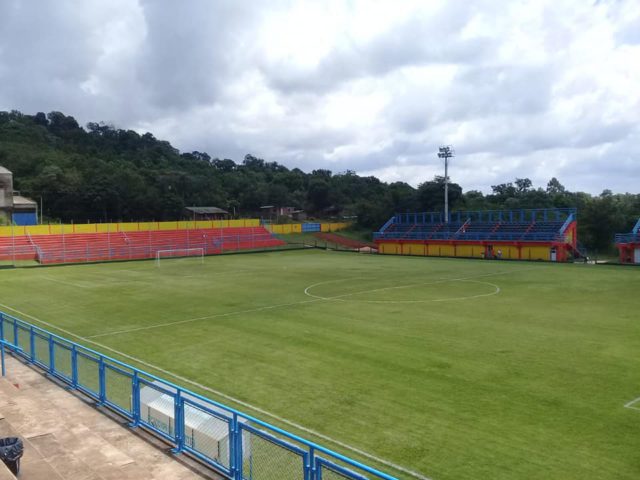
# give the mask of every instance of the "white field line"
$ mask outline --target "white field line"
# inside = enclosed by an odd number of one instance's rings
[[[218,318],[256,312],[284,307],[317,302],[321,301],[321,299],[313,299],[311,300],[307,300],[259,307],[243,310],[211,315],[176,321],[129,329],[92,335],[85,337],[85,338],[89,339],[115,335],[135,332],[166,327],[214,318]]]
[[[201,384],[162,368],[102,344],[76,334],[68,330],[56,326],[50,323],[4,304],[0,304],[0,307],[10,310],[22,316],[64,333],[70,336],[87,342],[140,364],[178,380],[219,396],[231,401],[236,404],[252,410],[287,425],[362,456],[373,461],[409,475],[420,480],[433,480],[420,473],[376,456],[328,436],[271,413],[267,411],[229,395]]]
[[[523,271],[531,269],[521,269],[512,271],[500,272],[456,278],[447,278],[439,279],[434,281],[408,284],[397,286],[385,287],[354,292],[339,295],[330,297],[325,297],[314,295],[309,292],[311,289],[324,284],[335,283],[343,281],[354,280],[352,279],[346,279],[332,280],[321,282],[308,286],[304,291],[305,295],[315,298],[325,300],[339,300],[343,298],[357,295],[397,289],[409,288],[417,286],[421,286],[460,281],[471,281],[474,279],[506,274]],[[449,299],[440,299],[436,301],[444,301]],[[491,286],[500,288],[492,284],[488,284]],[[401,302],[405,304],[410,302]],[[498,292],[496,292],[491,294],[492,295]]]
[[[640,397],[636,398],[637,399],[632,400],[624,405],[624,408],[632,409],[636,410],[640,410],[640,407],[634,406],[635,404],[640,402]]]
[[[87,286],[71,282],[69,282],[60,280],[46,276],[41,276],[41,278],[52,282],[65,285],[70,286],[77,288],[91,288]]]
[[[314,297],[312,300],[306,300],[259,307],[243,310],[210,315],[152,325],[90,335],[84,338],[90,339],[136,332],[172,326],[216,318],[220,318],[280,308],[336,299],[361,293],[366,293],[397,288],[406,288],[411,286],[444,283],[454,281],[467,281],[472,279],[518,272],[530,269],[522,269],[511,271],[494,273],[460,278],[448,279],[442,279],[437,281],[418,284],[406,285],[398,287],[389,287],[340,295],[333,297],[320,297],[307,293],[311,288],[325,283],[360,279],[363,277],[358,277],[317,283],[309,286],[303,291],[307,296]],[[498,294],[501,288],[493,284],[489,284],[498,289],[490,294],[482,294],[479,296],[486,296]],[[457,299],[439,299],[439,301],[448,301]],[[456,300],[463,300],[468,298],[459,298]]]

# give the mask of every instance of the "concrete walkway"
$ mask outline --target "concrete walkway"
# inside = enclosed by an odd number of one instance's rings
[[[6,355],[7,377],[0,379],[0,437],[20,436],[25,444],[25,453],[22,459],[19,478],[33,480],[118,480],[149,479],[196,480],[221,478],[183,455],[175,456],[168,452],[169,447],[140,429],[130,430],[122,418],[102,408],[95,407],[93,403],[78,393],[70,391],[44,376],[42,372]],[[11,478],[11,474],[0,467],[0,479]]]

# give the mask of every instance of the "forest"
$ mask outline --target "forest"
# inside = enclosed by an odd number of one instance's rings
[[[14,173],[14,190],[43,204],[44,222],[77,222],[168,220],[182,218],[184,206],[216,206],[233,213],[234,217],[255,217],[263,205],[290,206],[305,210],[311,218],[352,218],[360,228],[376,230],[395,212],[443,210],[444,177],[436,177],[415,187],[403,182],[385,183],[372,176],[363,177],[352,171],[337,172],[321,169],[305,172],[248,154],[239,162],[197,151],[181,152],[166,141],[155,138],[153,134],[120,129],[102,122],[89,122],[84,128],[72,117],[56,111],[30,115],[15,111],[0,111],[0,164]],[[545,186],[534,186],[529,178],[523,177],[510,182],[491,186],[491,194],[467,189],[454,182],[449,185],[451,210],[461,210],[572,207],[578,208],[580,242],[591,251],[607,252],[611,250],[614,233],[629,231],[640,215],[640,194],[618,193],[605,189],[598,195],[568,191],[557,178],[551,178]]]

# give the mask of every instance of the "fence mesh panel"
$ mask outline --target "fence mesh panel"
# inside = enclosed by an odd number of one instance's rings
[[[341,480],[350,479],[353,477],[348,477],[331,469],[325,466],[324,465],[321,469],[321,476],[322,480]]]
[[[15,344],[14,328],[14,324],[12,320],[9,320],[5,318],[3,322],[3,331],[4,339],[8,342],[12,344]]]
[[[272,441],[269,434],[257,434],[241,428],[242,436],[243,462],[243,479],[250,480],[304,480],[304,457]]]
[[[105,367],[106,393],[106,399],[110,402],[118,406],[122,409],[130,413],[132,412],[132,376],[124,373],[107,365]]]
[[[59,374],[63,375],[71,380],[72,375],[71,356],[71,349],[64,345],[55,341],[54,342],[54,353],[55,371]]]
[[[30,329],[18,325],[17,331],[17,335],[15,341],[16,345],[23,349],[25,353],[29,354],[30,350]]]
[[[50,366],[49,349],[49,339],[38,334],[34,334],[35,359],[40,363],[48,367]]]
[[[97,360],[84,354],[77,353],[77,362],[78,384],[98,394],[100,390],[99,383],[99,364]]]
[[[229,448],[229,420],[222,419],[207,412],[190,403],[185,402],[184,406],[185,428],[185,445],[201,454],[206,456],[228,469],[230,467]]]
[[[140,381],[140,420],[155,429],[171,437],[175,438],[174,416],[175,414],[175,394],[167,392],[146,381]]]
[[[322,461],[317,461],[316,464],[322,480],[368,480],[372,478],[359,469],[340,460],[336,459],[329,459],[322,457]],[[321,459],[317,456],[317,460]]]

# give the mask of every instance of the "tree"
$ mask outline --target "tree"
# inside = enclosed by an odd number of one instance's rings
[[[517,193],[522,194],[527,192],[531,189],[532,185],[532,181],[528,178],[516,178],[515,182]]]
[[[547,193],[552,195],[561,194],[565,193],[566,189],[565,188],[559,181],[556,177],[554,177],[548,182],[546,190]]]
[[[444,211],[444,177],[440,176],[435,176],[433,180],[422,183],[418,186],[417,195],[417,203],[421,211]],[[456,207],[460,202],[462,198],[462,190],[461,186],[455,183],[449,183],[448,190],[449,202],[450,210]]]

